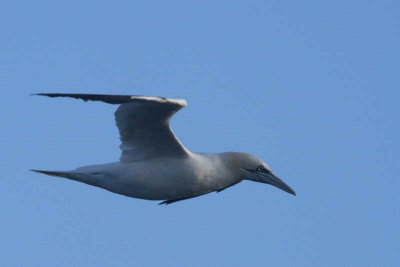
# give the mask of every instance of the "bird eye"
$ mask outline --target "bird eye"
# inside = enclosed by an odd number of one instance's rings
[[[261,164],[257,169],[258,172],[265,172],[266,170]]]

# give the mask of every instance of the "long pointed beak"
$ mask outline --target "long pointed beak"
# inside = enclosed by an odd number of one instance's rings
[[[261,175],[262,179],[263,182],[269,184],[270,184],[284,191],[293,195],[296,195],[295,191],[288,185],[285,182],[275,175],[271,173],[263,175]]]

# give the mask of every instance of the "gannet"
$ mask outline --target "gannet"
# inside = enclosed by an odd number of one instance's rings
[[[269,166],[259,158],[253,155],[239,152],[211,153],[195,153],[188,150],[174,134],[170,127],[170,120],[175,113],[187,105],[186,100],[146,96],[122,95],[78,94],[40,93],[35,95],[51,97],[70,97],[87,101],[99,101],[119,105],[115,113],[115,121],[119,131],[121,143],[120,148],[122,152],[118,162],[80,167],[70,171],[58,171],[36,170],[32,171],[52,176],[61,177],[99,187],[115,193],[134,198],[163,201],[158,204],[170,204],[175,202],[192,198],[213,192],[220,192],[244,180],[248,180],[272,185],[291,194],[296,195],[294,190],[274,174]]]

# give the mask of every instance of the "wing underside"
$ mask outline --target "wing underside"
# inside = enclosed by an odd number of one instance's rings
[[[37,94],[50,97],[70,97],[87,101],[100,101],[111,104],[120,104],[115,113],[116,124],[119,130],[121,143],[120,147],[122,152],[120,160],[126,162],[146,160],[157,157],[183,157],[187,156],[188,152],[171,130],[169,122],[173,115],[179,110],[187,105],[186,101],[181,99],[170,99],[158,97],[119,95],[81,94],[50,94]]]

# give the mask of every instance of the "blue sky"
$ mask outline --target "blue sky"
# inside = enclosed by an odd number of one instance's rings
[[[2,126],[0,192],[1,197],[0,266],[15,266],[400,266],[399,196],[399,119],[400,5],[398,1],[172,1],[7,1],[2,5],[0,45],[1,122]],[[244,182],[219,194],[215,193],[167,206],[158,206],[156,202],[132,199],[79,183],[31,173],[29,169],[65,170],[88,164],[112,162],[119,157],[118,136],[113,117],[114,106],[100,103],[87,103],[70,99],[51,99],[29,96],[39,92],[134,94],[188,99],[189,106],[178,113],[172,123],[175,132],[190,150],[198,152],[240,151],[255,154],[268,162],[274,171],[297,191],[297,198],[265,184]]]

